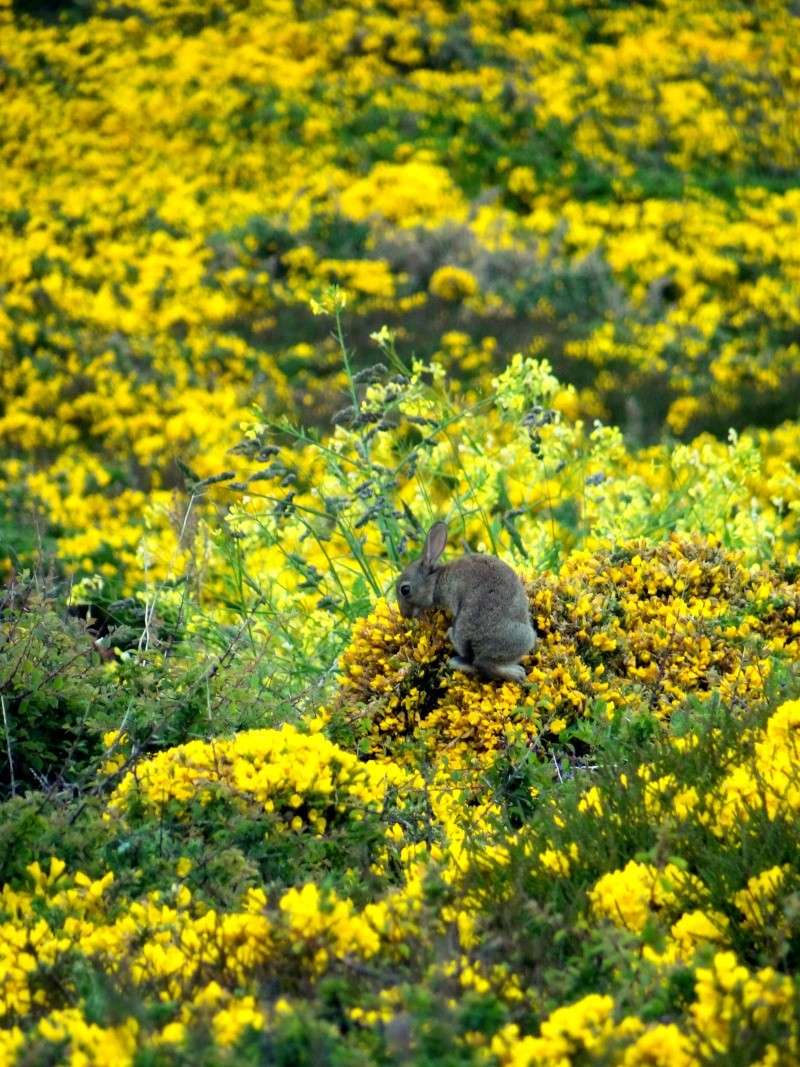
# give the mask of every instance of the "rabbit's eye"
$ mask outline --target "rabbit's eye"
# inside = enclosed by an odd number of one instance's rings
[[[411,592],[411,585],[407,582],[403,582],[399,587],[399,591],[401,595],[405,596],[409,596]]]

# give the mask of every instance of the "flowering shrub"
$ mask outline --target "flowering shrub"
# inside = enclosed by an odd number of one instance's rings
[[[310,875],[323,871],[328,879],[339,879],[358,896],[367,880],[386,875],[395,850],[388,828],[401,820],[410,839],[419,835],[419,820],[424,808],[415,776],[390,763],[360,763],[355,755],[336,747],[320,733],[306,734],[285,723],[279,730],[241,730],[230,740],[191,741],[141,761],[118,782],[101,817],[121,843],[128,846],[158,829],[160,856],[206,863],[205,851],[224,839],[230,877],[245,885],[259,878],[270,887],[298,878],[298,850],[303,855],[302,868]],[[124,761],[124,740],[117,761]]]
[[[287,724],[277,731],[243,731],[228,742],[222,739],[213,743],[193,742],[167,751],[140,764],[120,782],[109,800],[108,818],[122,817],[135,797],[138,812],[160,810],[169,805],[181,819],[181,808],[189,800],[207,804],[221,793],[235,806],[258,807],[271,814],[277,810],[287,823],[278,820],[276,830],[308,828],[318,835],[326,831],[327,821],[314,805],[327,809],[332,803],[334,816],[346,810],[347,805],[381,805],[388,786],[408,785],[408,777],[390,765],[359,764],[354,754],[337,750],[323,735],[303,735]]]

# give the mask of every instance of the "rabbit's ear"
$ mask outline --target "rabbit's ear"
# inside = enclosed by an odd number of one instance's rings
[[[432,568],[446,547],[448,531],[446,523],[442,522],[437,522],[431,527],[426,538],[422,559],[427,568]]]

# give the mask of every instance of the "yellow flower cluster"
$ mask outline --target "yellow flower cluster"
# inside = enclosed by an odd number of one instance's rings
[[[731,767],[722,782],[711,806],[714,830],[721,834],[734,833],[756,813],[764,813],[768,819],[786,818],[793,819],[800,806],[800,700],[792,700],[782,704],[770,718],[765,729],[756,735],[753,756]]]
[[[498,1056],[503,1067],[533,1067],[538,1064],[555,1067],[582,1055],[595,1056],[602,1053],[617,1029],[613,1020],[614,1003],[611,997],[591,994],[577,1002],[557,1009],[542,1023],[539,1037],[518,1038],[518,1029],[513,1026],[496,1037],[492,1044],[492,1051]]]
[[[132,800],[145,810],[160,811],[168,806],[182,818],[188,819],[192,803],[207,804],[213,797],[223,797],[244,810],[259,810],[276,815],[275,830],[324,834],[329,822],[346,818],[361,819],[364,810],[380,810],[389,787],[410,786],[413,777],[390,762],[379,764],[360,762],[357,757],[333,744],[322,733],[305,734],[287,723],[278,730],[253,730],[240,732],[232,738],[189,742],[143,761],[121,781],[108,801],[107,820],[123,817]]]
[[[455,267],[444,266],[436,270],[431,278],[429,285],[430,291],[435,295],[446,301],[461,301],[476,294],[478,290],[478,285],[473,275],[468,271]]]
[[[692,1020],[697,1030],[697,1052],[705,1056],[728,1052],[734,1047],[738,1035],[745,1035],[749,1025],[757,1025],[767,1019],[774,1023],[784,1022],[788,1035],[780,1047],[770,1046],[765,1056],[765,1062],[788,1063],[798,1056],[798,1035],[792,1032],[794,987],[790,977],[776,973],[770,966],[754,973],[739,962],[733,952],[722,952],[714,956],[710,967],[697,969],[696,1001],[691,1007]]]
[[[696,990],[685,1031],[673,1023],[646,1026],[637,1016],[627,1016],[615,1023],[613,998],[591,994],[572,1004],[557,1009],[541,1024],[539,1037],[520,1037],[517,1026],[508,1026],[492,1040],[492,1050],[504,1067],[559,1066],[576,1061],[613,1063],[631,1067],[693,1067],[714,1057],[735,1054],[739,1038],[746,1038],[748,1023],[758,1025],[770,1016],[773,1023],[789,1025],[793,995],[792,980],[767,967],[753,973],[737,961],[733,951],[715,954],[710,966],[698,968]],[[796,1054],[797,1038],[794,1034],[778,1045],[768,1045],[760,1063],[790,1064]]]
[[[139,1027],[136,1019],[128,1018],[121,1025],[114,1027],[102,1027],[88,1020],[80,1009],[71,1008],[52,1011],[39,1020],[28,1034],[27,1040],[37,1043],[40,1048],[50,1046],[59,1050],[71,1067],[127,1067],[134,1062]],[[14,1064],[18,1053],[22,1052],[26,1041],[26,1036],[18,1026],[0,1034],[0,1064]]]
[[[221,913],[194,899],[186,885],[175,885],[170,896],[155,892],[143,900],[109,901],[112,873],[94,883],[80,872],[70,878],[61,861],[53,859],[46,873],[36,863],[30,869],[34,892],[2,890],[0,909],[13,918],[0,925],[3,945],[0,972],[0,1016],[6,1022],[27,1021],[34,1012],[40,1019],[35,1037],[51,1042],[69,1041],[74,1063],[130,1062],[141,1038],[154,1044],[181,1044],[188,1026],[206,1018],[220,1046],[233,1045],[246,1027],[260,1028],[267,1018],[248,990],[266,970],[287,977],[291,970],[305,976],[321,973],[334,961],[349,958],[368,959],[409,937],[416,890],[411,887],[359,911],[351,902],[310,883],[282,894],[271,909],[263,889],[249,889],[238,910]],[[55,967],[77,953],[140,995],[155,996],[174,1005],[173,1017],[161,1030],[143,1037],[133,1017],[110,1031],[87,1022],[80,1008],[55,1009],[37,981],[42,969]],[[0,1050],[9,1057],[23,1044],[21,1028],[13,1024],[5,1034]],[[102,1059],[92,1059],[93,1050],[106,1043]]]
[[[682,900],[695,898],[703,888],[697,881],[670,863],[660,870],[651,865],[630,861],[623,870],[611,872],[603,876],[592,889],[589,895],[594,913],[599,916],[608,918],[614,923],[635,933],[641,933],[653,913],[678,908]]]
[[[773,867],[748,879],[746,888],[735,895],[734,901],[744,916],[744,924],[758,929],[767,926],[777,918],[779,927],[783,925],[783,921],[779,918],[781,905],[780,898],[790,868],[788,864],[781,867]]]

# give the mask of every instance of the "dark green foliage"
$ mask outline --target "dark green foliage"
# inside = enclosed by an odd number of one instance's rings
[[[0,797],[33,788],[57,789],[78,786],[97,758],[99,749],[97,726],[112,702],[110,681],[92,636],[81,622],[67,618],[34,582],[11,586],[0,602],[0,697],[3,701],[0,722]]]

